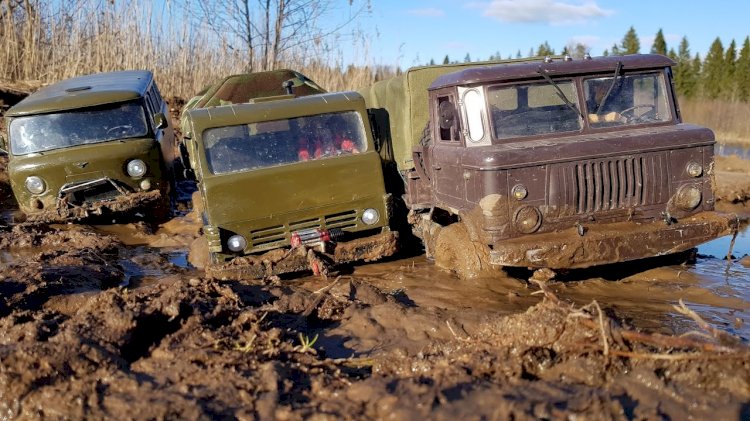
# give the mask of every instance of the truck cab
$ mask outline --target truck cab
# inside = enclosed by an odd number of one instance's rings
[[[731,216],[715,213],[712,187],[714,134],[708,129],[683,122],[672,84],[671,59],[658,55],[628,55],[571,60],[567,58],[482,65],[446,72],[423,84],[427,96],[422,115],[412,110],[406,134],[391,122],[392,142],[404,143],[393,150],[411,149],[411,157],[397,161],[405,182],[404,199],[417,226],[436,224],[436,212],[453,216],[445,220],[467,224],[473,240],[485,248],[491,265],[539,268],[579,268],[678,252],[731,232],[735,225]],[[387,100],[375,86],[367,97],[371,104],[385,108],[389,117],[402,112],[404,101]],[[436,229],[416,229],[424,237]]]
[[[191,109],[185,115],[186,132],[185,139],[198,184],[203,207],[204,232],[213,266],[222,277],[232,277],[277,275],[308,268],[308,256],[303,252],[307,248],[314,249],[316,257],[334,264],[360,260],[373,260],[395,253],[396,234],[389,229],[390,196],[385,191],[380,160],[369,128],[364,100],[355,91],[302,96],[288,95],[255,98],[246,103]],[[275,260],[266,254],[281,250],[283,258]]]

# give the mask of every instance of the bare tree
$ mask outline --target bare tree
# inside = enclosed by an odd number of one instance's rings
[[[311,52],[325,43],[328,38],[338,35],[360,17],[370,12],[370,0],[194,0],[181,0],[183,5],[192,11],[196,24],[213,32],[219,42],[225,43],[232,49],[246,54],[246,71],[275,69],[288,56],[293,54],[298,58],[306,52]]]

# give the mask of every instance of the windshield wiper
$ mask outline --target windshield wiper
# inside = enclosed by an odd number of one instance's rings
[[[540,66],[538,72],[546,81],[554,87],[558,96],[570,109],[574,111],[583,119],[585,118],[582,113],[567,97],[556,82],[554,82],[544,69]]]
[[[602,110],[613,89],[617,82],[620,72],[622,68],[622,62],[618,61],[613,78],[613,80],[608,89],[606,93],[597,107],[595,114],[599,115],[600,110]]]

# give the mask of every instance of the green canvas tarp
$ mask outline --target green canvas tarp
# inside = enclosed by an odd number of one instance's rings
[[[370,86],[359,90],[365,99],[368,109],[383,109],[387,110],[390,123],[390,141],[392,145],[382,145],[381,156],[387,160],[393,160],[401,171],[413,168],[412,155],[412,148],[418,144],[429,119],[428,94],[428,88],[436,78],[442,75],[473,67],[539,60],[541,58],[529,58],[497,61],[462,63],[434,66],[413,67],[398,76],[378,82]]]

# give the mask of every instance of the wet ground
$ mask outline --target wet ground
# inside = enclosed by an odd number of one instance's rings
[[[187,419],[413,418],[562,419],[750,419],[750,256],[750,231],[743,229],[733,247],[733,259],[726,260],[730,239],[726,237],[699,247],[697,254],[558,274],[553,280],[538,283],[528,271],[512,271],[487,278],[461,279],[417,255],[353,267],[327,279],[316,277],[264,282],[212,281],[190,263],[189,251],[199,233],[199,222],[189,210],[189,185],[183,185],[178,215],[156,229],[140,222],[100,226],[13,224],[12,201],[0,175],[0,191],[6,224],[0,227],[0,418]],[[719,158],[717,174],[719,207],[746,216],[745,204],[750,196],[750,162],[737,158]]]

